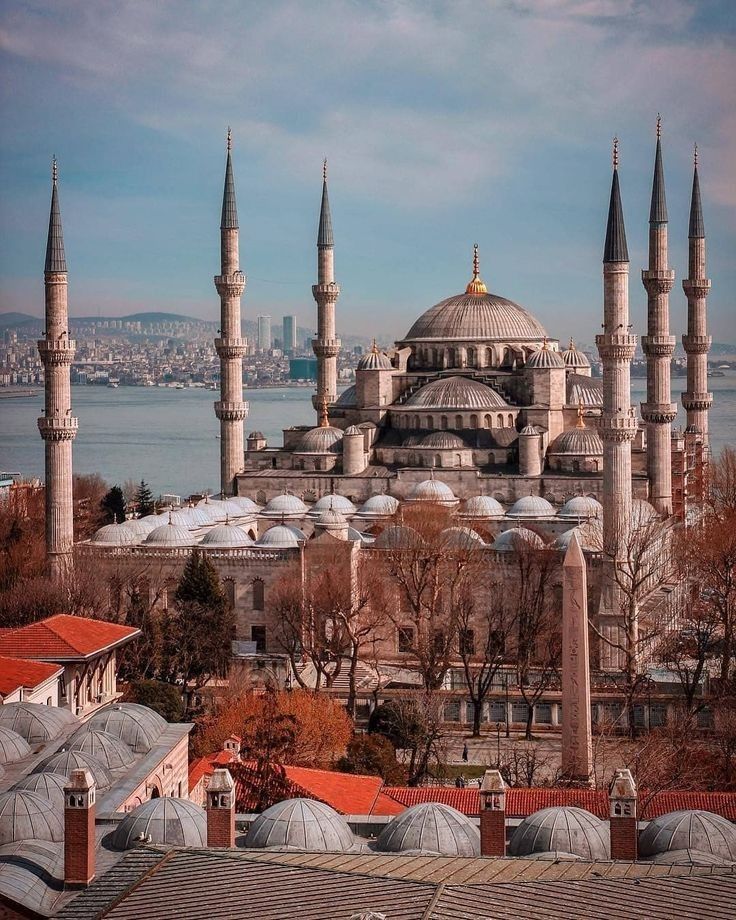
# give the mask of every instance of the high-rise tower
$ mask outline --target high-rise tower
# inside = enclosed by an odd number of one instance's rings
[[[248,404],[242,400],[242,360],[247,343],[242,337],[240,299],[245,288],[246,279],[239,265],[239,233],[231,153],[232,145],[231,132],[228,128],[227,141],[227,155],[221,221],[221,273],[213,278],[221,303],[221,316],[220,337],[215,339],[215,347],[220,360],[220,400],[215,403],[215,414],[220,421],[221,443],[221,490],[227,496],[235,493],[235,476],[243,468],[244,459],[243,422],[248,412]]]
[[[650,502],[661,514],[672,514],[671,423],[676,418],[677,408],[671,401],[671,359],[676,341],[669,331],[669,294],[674,282],[674,271],[668,267],[668,221],[661,147],[661,121],[658,115],[655,159],[649,225],[649,268],[642,271],[642,281],[648,296],[647,323],[647,335],[642,338],[642,347],[647,360],[647,399],[641,406],[641,413],[647,427],[647,460]]]
[[[697,150],[696,146],[694,156],[694,168],[689,226],[689,254],[688,277],[682,282],[688,305],[688,331],[682,338],[687,357],[687,391],[682,394],[682,403],[687,413],[687,428],[701,433],[706,447],[708,443],[708,413],[713,401],[712,393],[707,391],[707,357],[712,338],[707,334],[706,298],[712,283],[706,276],[706,244],[699,183]]]
[[[67,271],[58,194],[58,176],[57,163],[54,157],[52,169],[52,193],[44,273],[45,299],[45,337],[38,341],[38,349],[44,367],[45,383],[45,412],[38,422],[39,431],[45,444],[45,494],[46,546],[49,571],[53,579],[60,580],[69,572],[72,562],[73,539],[72,444],[78,429],[78,419],[72,416],[70,380],[70,366],[74,356],[76,343],[69,336],[67,293]]]
[[[618,141],[614,138],[613,157],[613,174],[603,259],[604,297],[604,333],[595,337],[603,368],[603,411],[599,430],[603,443],[603,535],[604,549],[609,560],[618,560],[623,548],[624,537],[631,524],[632,500],[631,461],[631,443],[636,434],[637,422],[630,401],[630,365],[635,349],[636,337],[630,334],[628,292],[629,262],[618,178]]]
[[[334,243],[327,185],[327,159],[323,164],[323,187],[317,241],[318,263],[318,283],[312,286],[313,296],[317,304],[317,335],[313,342],[313,350],[317,358],[317,391],[313,399],[313,406],[319,411],[323,403],[332,404],[337,398],[337,358],[340,348],[340,340],[336,338],[335,325],[335,307],[340,291],[339,285],[334,281]]]

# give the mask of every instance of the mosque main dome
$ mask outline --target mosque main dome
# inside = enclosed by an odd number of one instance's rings
[[[433,306],[417,319],[407,334],[404,340],[488,340],[509,341],[530,339],[535,341],[546,337],[546,331],[539,321],[520,305],[493,293],[475,294],[464,293],[446,299]]]

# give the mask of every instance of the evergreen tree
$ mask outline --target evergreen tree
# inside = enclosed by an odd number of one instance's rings
[[[153,495],[147,483],[142,479],[134,497],[134,501],[137,505],[138,517],[142,518],[155,512],[155,504]]]
[[[100,508],[102,515],[102,524],[116,523],[120,523],[125,520],[126,508],[126,504],[121,487],[115,484],[105,495],[100,502]]]

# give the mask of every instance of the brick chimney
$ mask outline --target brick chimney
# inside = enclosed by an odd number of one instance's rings
[[[637,859],[638,850],[637,791],[633,777],[629,769],[616,769],[609,791],[611,859],[633,861]]]
[[[95,876],[95,852],[96,848],[95,829],[95,785],[92,775],[87,769],[73,770],[68,785],[64,789],[65,804],[64,811],[64,880],[66,888],[75,888],[86,887]]]
[[[226,769],[216,769],[207,788],[207,801],[206,805],[207,823],[207,847],[233,847],[235,843],[235,786],[231,773]]]
[[[486,770],[480,788],[480,820],[481,856],[488,856],[503,857],[506,853],[506,838],[505,807],[506,785],[499,770]]]

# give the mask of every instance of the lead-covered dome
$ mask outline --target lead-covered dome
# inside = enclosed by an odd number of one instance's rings
[[[342,447],[343,432],[339,429],[328,425],[324,425],[312,429],[305,434],[300,441],[297,450],[298,453],[316,453],[320,454],[331,453],[341,453]]]
[[[8,764],[22,759],[31,754],[31,749],[29,745],[26,741],[19,733],[12,729],[0,726],[0,764]]]
[[[413,408],[453,411],[457,410],[483,410],[508,408],[508,404],[495,390],[479,381],[460,376],[449,376],[426,384],[407,399],[403,406]]]
[[[446,505],[454,505],[457,501],[456,497],[449,486],[439,480],[433,479],[429,479],[418,483],[412,487],[407,497],[407,501],[416,502],[428,502]]]
[[[545,341],[543,347],[531,353],[527,359],[526,363],[526,367],[530,369],[540,369],[561,368],[565,368],[565,363],[562,357],[557,351],[550,349]]]
[[[521,547],[540,549],[545,545],[543,539],[536,533],[522,526],[508,529],[497,536],[492,545],[492,548],[497,551],[513,551]]]
[[[685,810],[665,814],[651,820],[639,838],[639,854],[644,858],[671,851],[689,849],[712,854],[726,861],[736,861],[736,826],[724,817],[707,811],[697,810]]]
[[[345,852],[351,850],[355,844],[355,839],[345,819],[329,806],[319,801],[301,798],[295,798],[278,802],[259,815],[251,825],[245,840],[245,847],[261,849],[274,848],[296,849],[309,852]]]
[[[59,813],[63,813],[65,801],[64,789],[69,785],[69,778],[58,773],[45,772],[25,776],[12,786],[12,790],[22,790],[35,793],[49,800]]]
[[[73,750],[62,750],[42,761],[38,766],[34,768],[33,773],[51,772],[70,777],[74,770],[87,770],[91,773],[98,791],[102,792],[110,788],[113,783],[113,777],[105,765],[96,757],[83,751]]]
[[[16,789],[0,794],[0,846],[21,840],[45,840],[59,843],[63,838],[63,825],[51,801],[34,792]]]
[[[478,829],[469,818],[457,810],[445,804],[430,802],[413,805],[391,820],[378,837],[375,849],[385,852],[419,852],[450,856],[472,857],[480,855],[480,835]]]
[[[480,291],[476,293],[468,290],[464,293],[448,298],[433,306],[418,318],[405,336],[405,340],[498,341],[543,340],[546,335],[544,327],[528,311],[518,304],[496,294]]]
[[[497,500],[490,496],[481,495],[471,497],[467,500],[461,512],[462,517],[477,519],[489,519],[502,517],[505,513],[503,507]]]
[[[391,370],[393,366],[387,355],[379,350],[374,342],[371,351],[361,357],[357,365],[357,370]]]
[[[330,510],[335,511],[347,516],[355,514],[356,510],[355,506],[349,498],[338,494],[326,494],[317,501],[309,512],[310,516],[318,516],[324,511]]]
[[[206,533],[201,541],[200,546],[211,548],[237,548],[252,545],[253,541],[249,535],[241,528],[235,525],[226,523],[216,525]]]
[[[290,493],[284,493],[273,498],[267,503],[263,511],[263,515],[267,517],[303,517],[308,511],[307,507],[299,497]]]
[[[369,497],[360,508],[358,515],[362,517],[389,517],[394,515],[398,509],[399,503],[395,497],[387,494],[376,494]]]
[[[120,850],[127,850],[145,843],[173,846],[196,847],[205,847],[207,843],[206,812],[203,808],[190,801],[168,796],[148,800],[125,816],[112,835],[111,843],[114,848]]]
[[[84,752],[93,756],[102,763],[113,773],[125,772],[133,764],[135,759],[130,747],[118,737],[106,731],[99,729],[83,727],[71,740],[68,749]]]
[[[570,455],[603,456],[603,443],[597,430],[585,427],[576,427],[561,433],[550,445],[547,450],[547,454],[563,454]]]
[[[527,518],[531,519],[551,517],[555,515],[555,511],[553,507],[547,500],[540,496],[529,495],[521,497],[516,501],[508,512],[508,517],[513,518]]]
[[[610,856],[610,846],[608,825],[590,812],[577,807],[550,807],[536,812],[524,819],[513,834],[509,846],[509,851],[512,856],[528,856],[534,853],[557,850],[579,856],[587,860],[608,860]]]
[[[138,543],[140,539],[140,533],[137,533],[135,528],[131,528],[127,523],[112,523],[104,526],[98,529],[91,538],[90,542],[97,545],[112,546],[120,546],[133,545]]]
[[[184,547],[193,546],[194,540],[188,528],[188,527],[168,522],[151,531],[145,539],[144,543],[148,546],[152,546],[165,548]]]
[[[561,352],[561,356],[566,367],[571,369],[584,368],[590,368],[591,364],[587,356],[576,347],[571,337],[568,348]]]
[[[602,516],[603,510],[601,503],[592,497],[580,495],[569,499],[559,511],[559,517],[574,519],[584,519]]]
[[[136,753],[148,753],[167,726],[166,721],[157,713],[145,706],[133,703],[120,703],[96,712],[86,723],[86,728],[103,730],[117,737]]]
[[[288,526],[284,524],[278,524],[266,530],[256,542],[255,547],[274,549],[287,549],[298,548],[300,542],[306,539],[303,533],[296,528]]]
[[[451,550],[476,550],[485,546],[486,544],[480,535],[469,527],[454,526],[446,529],[442,533],[442,544],[443,548]]]
[[[467,446],[461,437],[453,432],[445,431],[436,431],[425,436],[420,442],[419,447],[438,449],[450,449],[454,450],[465,449]]]
[[[0,727],[11,729],[19,734],[30,744],[42,743],[57,738],[71,724],[78,722],[77,717],[67,710],[57,707],[51,707],[41,704],[23,701],[15,703],[6,703],[0,706]]]

